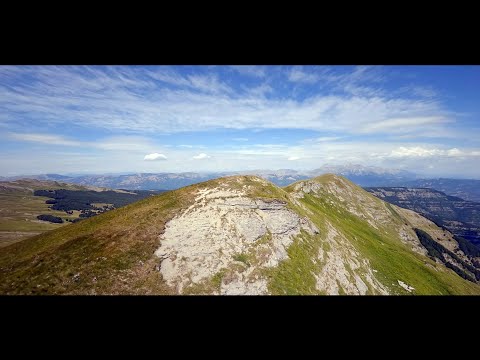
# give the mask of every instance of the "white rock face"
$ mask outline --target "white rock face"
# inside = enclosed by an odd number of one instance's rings
[[[404,289],[409,292],[411,292],[416,289],[412,287],[400,280],[397,280],[399,285]]]
[[[295,191],[293,195],[294,197],[298,198],[302,198],[305,194],[316,193],[321,189],[322,185],[319,183],[315,181],[307,180],[308,181],[303,181],[295,185],[294,189]]]
[[[229,268],[234,262],[234,255],[250,253],[253,248],[263,253],[258,266],[275,266],[288,256],[286,249],[293,241],[293,237],[299,234],[302,228],[311,233],[319,232],[308,220],[300,218],[296,213],[286,208],[286,204],[276,200],[270,202],[246,197],[244,191],[219,189],[200,190],[195,203],[178,216],[168,222],[160,239],[161,247],[154,253],[162,260],[160,270],[168,285],[176,288],[180,294],[187,285],[200,283],[209,279],[223,269]],[[250,276],[255,267],[251,267],[246,271],[235,273],[236,277],[227,283],[223,280],[220,291],[221,294],[267,294],[266,280],[256,276]],[[258,240],[271,233],[271,241],[267,244],[257,244]]]
[[[328,224],[328,232],[325,240],[329,248],[328,252],[320,248],[318,256],[319,261],[323,264],[322,270],[316,276],[316,288],[324,292],[328,295],[339,295],[339,285],[347,295],[365,295],[370,287],[377,293],[382,294],[389,294],[386,288],[375,278],[374,271],[367,260],[362,258],[353,246],[330,224]]]
[[[242,273],[234,272],[231,279],[224,279],[221,286],[220,293],[222,295],[263,295],[268,293],[267,284],[266,279],[263,279],[252,277],[252,274],[255,268],[251,267]]]

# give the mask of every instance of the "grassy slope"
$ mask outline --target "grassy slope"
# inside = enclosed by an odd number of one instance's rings
[[[385,285],[399,293],[403,292],[395,280],[400,279],[415,287],[417,294],[467,294],[480,293],[480,287],[462,279],[452,272],[422,256],[412,252],[393,235],[387,235],[374,229],[364,221],[352,215],[340,206],[334,207],[327,201],[332,197],[326,193],[320,197],[308,195],[302,202],[310,210],[311,214],[294,204],[288,194],[293,187],[282,189],[268,183],[259,183],[251,177],[236,176],[205,182],[151,197],[95,217],[30,238],[0,250],[0,294],[167,294],[172,292],[164,283],[156,267],[159,261],[153,255],[159,244],[158,238],[168,220],[193,203],[197,189],[224,186],[241,188],[250,185],[249,196],[282,199],[303,216],[308,215],[321,231],[319,235],[309,235],[303,232],[288,250],[291,259],[282,262],[277,268],[264,270],[269,279],[269,288],[272,293],[285,294],[316,294],[313,272],[317,272],[323,266],[311,254],[318,254],[318,247],[327,245],[322,241],[327,219],[346,236],[364,256],[368,258]],[[212,279],[212,287],[218,287],[222,274],[218,274],[218,279]],[[326,176],[316,180],[322,182],[333,181]],[[425,262],[437,269],[426,267]],[[355,191],[364,191],[355,186]],[[376,201],[381,201],[369,194]]]
[[[265,271],[269,280],[268,288],[270,293],[276,295],[313,295],[322,294],[316,288],[316,281],[314,273],[318,273],[321,269],[321,263],[315,260],[314,254],[318,254],[319,247],[323,246],[320,235],[312,236],[303,231],[300,235],[296,237],[294,241],[287,251],[289,259],[282,261],[279,266]]]
[[[156,264],[149,261],[158,245],[158,237],[168,219],[181,208],[185,200],[185,194],[189,193],[187,189],[152,197],[71,225],[38,235],[0,250],[0,293],[109,293],[164,292],[157,271],[153,271]],[[74,281],[75,274],[80,274],[80,281]]]
[[[53,189],[88,190],[88,188],[78,185],[54,182],[50,181],[46,182],[31,180],[18,180],[14,182],[0,182],[0,247],[5,246],[38,233],[58,228],[70,224],[66,222],[60,224],[56,224],[37,220],[36,216],[42,214],[47,214],[60,217],[64,219],[73,219],[78,218],[79,212],[75,211],[71,216],[62,211],[58,211],[49,209],[49,205],[44,202],[50,198],[35,196],[33,194],[33,190],[44,189]]]
[[[169,292],[156,268],[158,260],[152,255],[159,245],[158,237],[169,219],[193,203],[196,192],[200,189],[226,185],[231,188],[241,188],[245,185],[251,186],[251,196],[260,196],[266,198],[275,198],[283,191],[270,183],[259,192],[259,183],[249,177],[235,176],[193,185],[145,199],[77,223],[35,236],[0,250],[0,293],[19,294],[58,294],[62,293],[79,294],[160,294]],[[76,274],[80,274],[78,282],[73,279]]]
[[[305,205],[316,215],[310,217],[322,232],[326,231],[325,222],[327,220],[350,241],[361,254],[369,260],[372,267],[377,270],[376,276],[392,293],[407,294],[407,292],[399,286],[397,280],[402,280],[415,288],[415,294],[480,294],[480,286],[464,280],[448,269],[424,256],[413,252],[404,244],[400,240],[397,233],[392,230],[409,220],[403,218],[389,206],[392,215],[390,225],[377,230],[365,221],[349,212],[341,202],[328,191],[322,189],[320,195],[307,195],[300,201]],[[371,202],[372,206],[383,206],[383,202],[347,180],[343,179],[349,186],[349,193],[357,195],[359,191]],[[322,184],[336,182],[341,188],[343,184],[337,182],[338,178],[330,175],[325,175],[314,180]],[[311,243],[305,242],[303,247],[312,247]],[[285,189],[293,192],[294,184]],[[349,200],[355,202],[354,196]],[[320,246],[321,240],[315,245]],[[365,206],[364,203],[357,206]],[[289,261],[294,262],[295,258]]]

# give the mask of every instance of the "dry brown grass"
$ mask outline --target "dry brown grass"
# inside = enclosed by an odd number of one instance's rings
[[[56,230],[33,237],[0,250],[0,293],[7,294],[162,294],[171,292],[164,284],[156,267],[158,263],[153,254],[159,244],[159,236],[163,230],[165,223],[179,211],[189,205],[193,200],[193,187],[151,197],[138,202]]]

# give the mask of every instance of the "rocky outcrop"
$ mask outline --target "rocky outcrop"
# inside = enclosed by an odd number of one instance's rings
[[[160,272],[169,285],[176,288],[181,294],[187,286],[204,283],[216,275],[231,269],[242,257],[255,259],[246,271],[233,271],[228,282],[222,281],[217,292],[224,294],[266,294],[266,280],[253,272],[256,268],[276,266],[279,262],[287,258],[287,250],[293,239],[302,229],[312,234],[319,231],[308,219],[303,218],[288,208],[286,202],[275,200],[253,199],[246,196],[244,191],[219,189],[199,190],[195,203],[178,216],[169,221],[160,239],[161,245],[155,254],[161,259]]]
[[[350,295],[365,295],[370,289],[370,294],[388,294],[388,290],[376,279],[374,272],[376,271],[371,266],[368,260],[361,256],[351,243],[329,223],[325,243],[328,251],[324,250],[325,245],[320,249],[318,257],[323,264],[322,269],[316,276],[316,288],[327,295],[339,295],[341,290],[343,294]]]

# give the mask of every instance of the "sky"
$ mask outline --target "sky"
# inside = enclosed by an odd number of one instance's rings
[[[480,178],[480,66],[223,66],[0,66],[0,176],[9,176],[51,173],[61,174],[163,172],[199,172],[280,169],[310,170],[326,165],[357,164],[407,170],[428,177]]]

